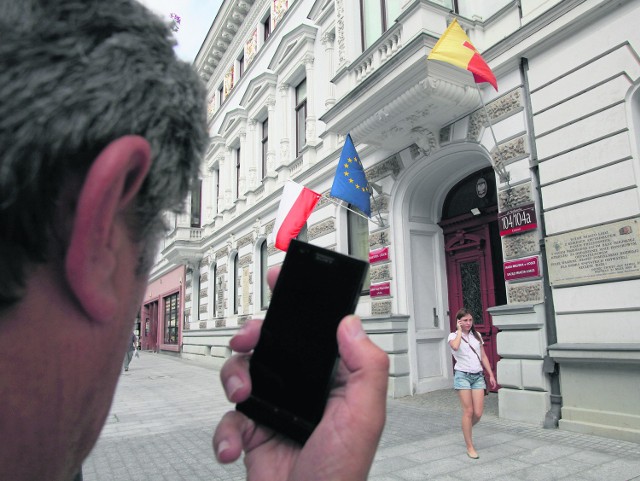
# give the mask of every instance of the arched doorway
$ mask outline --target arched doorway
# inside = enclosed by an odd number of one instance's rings
[[[443,230],[448,285],[449,319],[451,330],[455,330],[455,313],[462,305],[473,313],[476,329],[482,336],[485,342],[485,350],[495,373],[498,360],[496,345],[497,328],[493,326],[491,317],[486,310],[490,307],[507,303],[502,265],[502,255],[501,244],[497,222],[497,200],[495,176],[492,168],[484,168],[466,177],[452,188],[446,196],[439,225]]]

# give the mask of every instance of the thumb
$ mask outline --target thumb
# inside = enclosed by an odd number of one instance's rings
[[[383,350],[370,340],[363,328],[361,320],[358,316],[353,315],[344,317],[339,326],[337,336],[340,356],[348,372],[346,385],[348,397],[353,393],[361,403],[362,412],[375,412],[386,405],[387,388],[389,369],[389,357]],[[384,415],[382,420],[384,424]]]

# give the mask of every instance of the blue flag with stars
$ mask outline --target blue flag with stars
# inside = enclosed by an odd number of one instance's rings
[[[340,158],[331,190],[330,195],[345,201],[355,206],[369,217],[371,217],[370,195],[369,185],[364,172],[363,167],[349,133],[347,134]]]

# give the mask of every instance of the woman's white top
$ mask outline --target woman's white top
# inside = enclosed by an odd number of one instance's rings
[[[483,370],[482,366],[478,358],[478,356],[482,356],[481,349],[481,344],[471,331],[467,336],[463,332],[458,351],[453,350],[450,345],[451,352],[456,362],[454,368],[456,370],[471,373],[476,373]],[[454,332],[448,336],[448,342],[456,338],[457,334],[458,333]],[[478,355],[476,356],[470,347],[470,345],[474,348]],[[471,344],[469,345],[468,343],[464,341],[466,340]]]

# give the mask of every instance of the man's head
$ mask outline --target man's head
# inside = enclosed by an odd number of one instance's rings
[[[111,142],[125,135],[143,136],[151,146],[152,165],[136,199],[136,215],[132,218],[133,234],[143,240],[157,236],[159,215],[164,209],[178,209],[191,181],[197,174],[198,162],[205,143],[203,88],[188,64],[176,61],[168,27],[160,20],[150,16],[142,6],[132,1],[92,1],[0,0],[0,144],[2,150],[0,160],[0,271],[11,274],[0,276],[0,308],[19,297],[29,262],[40,262],[61,254],[65,247],[66,226],[58,216],[62,195],[73,197],[96,156]]]
[[[135,316],[146,285],[146,278],[162,228],[161,215],[167,210],[178,211],[195,177],[206,142],[204,88],[188,64],[176,60],[168,26],[132,0],[0,0],[0,286],[0,400],[0,437],[11,440],[0,452],[0,469],[10,479],[64,479],[72,476],[95,442],[108,411]]]

